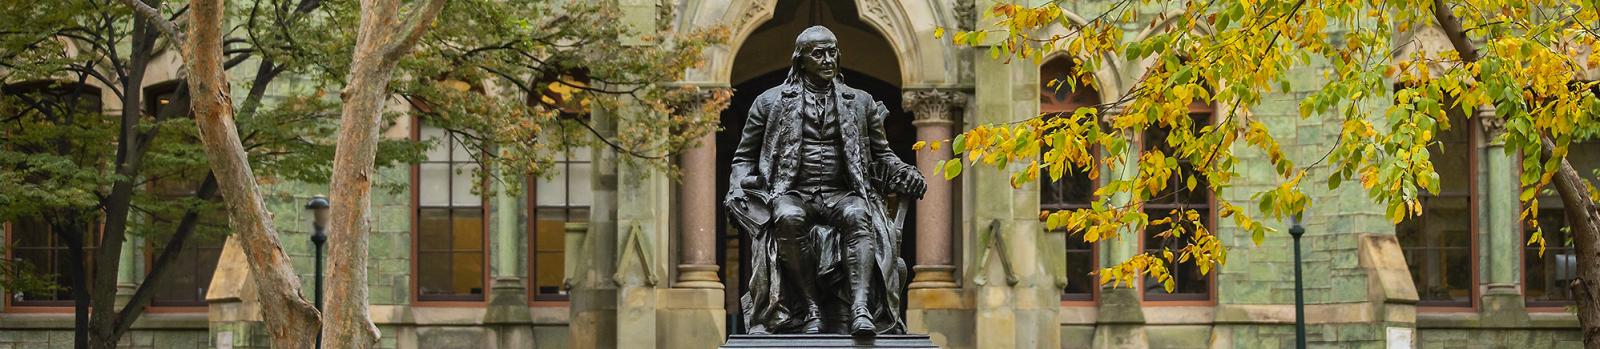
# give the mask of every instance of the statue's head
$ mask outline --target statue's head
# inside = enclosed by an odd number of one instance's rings
[[[799,72],[807,79],[815,83],[823,83],[830,82],[839,74],[838,65],[839,51],[837,47],[837,38],[830,30],[822,26],[813,26],[802,31],[796,39],[794,55],[794,60]],[[791,78],[795,69],[791,68]]]

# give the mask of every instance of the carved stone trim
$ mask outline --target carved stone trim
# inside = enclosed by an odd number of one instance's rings
[[[954,7],[955,18],[957,22],[957,28],[963,31],[970,31],[974,30],[977,16],[974,1],[970,0],[957,0]]]
[[[903,107],[914,114],[914,123],[950,123],[954,121],[952,110],[965,107],[967,100],[966,93],[952,89],[918,89],[916,90],[908,90],[903,93]]]
[[[687,95],[688,97],[671,101],[669,106],[682,113],[687,113],[693,111],[697,111],[698,107],[704,105],[707,101],[712,99],[719,94],[731,94],[732,89],[727,87],[706,87],[702,86],[697,89],[699,90]]]
[[[761,1],[747,1],[747,6],[741,15],[737,17],[739,25],[740,32],[748,33],[765,21],[767,17],[772,11],[769,7],[770,5],[768,1]]]
[[[679,5],[680,0],[659,0],[656,5],[657,9],[656,25],[656,29],[663,32],[671,30],[673,22],[677,19],[675,12]]]
[[[1475,117],[1483,128],[1487,143],[1492,146],[1499,146],[1504,144],[1503,137],[1505,132],[1504,121],[1496,116],[1496,110],[1493,105],[1479,107],[1474,111]]]

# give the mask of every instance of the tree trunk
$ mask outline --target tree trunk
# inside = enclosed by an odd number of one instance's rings
[[[205,151],[225,202],[235,237],[239,239],[257,289],[270,340],[274,348],[310,348],[320,327],[320,316],[314,307],[301,296],[299,279],[278,241],[277,234],[271,224],[271,216],[265,207],[234,122],[234,111],[223,65],[222,40],[223,0],[193,0],[189,8],[190,21],[184,51],[190,74],[187,80],[191,97],[191,105]]]
[[[133,30],[130,34],[132,50],[126,67],[113,67],[127,70],[127,78],[123,83],[123,94],[118,137],[118,147],[114,171],[119,175],[103,205],[106,216],[99,238],[98,250],[94,253],[98,266],[93,272],[92,309],[90,332],[90,348],[114,349],[120,336],[116,331],[116,295],[122,248],[125,243],[129,212],[132,206],[131,199],[141,170],[147,142],[152,139],[155,131],[140,132],[138,127],[141,119],[143,90],[142,84],[158,33],[145,18],[134,16]],[[158,7],[160,1],[149,1]]]
[[[387,87],[398,60],[419,38],[442,8],[444,0],[431,0],[414,11],[411,19],[400,23],[399,0],[362,0],[360,24],[350,72],[341,96],[344,101],[331,178],[332,220],[329,234],[329,269],[325,309],[329,320],[322,333],[327,348],[369,348],[376,344],[379,334],[369,315],[367,281],[370,191],[382,112],[389,93]]]
[[[67,246],[68,270],[71,287],[70,292],[74,302],[74,348],[84,349],[89,347],[89,326],[90,294],[88,290],[87,280],[91,278],[86,263],[83,237],[88,226],[80,221],[86,217],[82,212],[74,212],[58,219],[67,221],[62,224],[50,224],[54,234]]]
[[[1577,276],[1570,286],[1576,299],[1577,310],[1586,349],[1600,349],[1600,213],[1596,209],[1593,198],[1588,193],[1583,179],[1566,159],[1560,159],[1553,181],[1562,202],[1564,212],[1569,219],[1571,232],[1577,252]],[[1458,18],[1454,16],[1443,0],[1433,0],[1433,15],[1452,46],[1464,63],[1476,62],[1480,57],[1474,44],[1467,35]],[[1550,156],[1554,145],[1546,140],[1543,145],[1543,156]],[[1522,154],[1527,157],[1536,154]]]
[[[1581,326],[1585,347],[1592,349],[1600,348],[1600,214],[1584,185],[1584,180],[1568,162],[1563,159],[1553,181],[1562,201],[1565,213],[1572,225],[1570,227],[1576,249],[1577,261],[1577,276],[1570,286],[1578,307],[1577,315]]]

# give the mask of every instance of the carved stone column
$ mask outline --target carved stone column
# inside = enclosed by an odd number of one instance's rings
[[[1488,290],[1507,289],[1514,294],[1520,263],[1517,252],[1522,246],[1518,234],[1516,212],[1520,212],[1520,205],[1515,196],[1515,180],[1512,176],[1511,159],[1504,151],[1503,135],[1505,131],[1503,121],[1495,117],[1495,108],[1491,105],[1477,108],[1475,117],[1483,128],[1485,166],[1483,175],[1486,192],[1484,199],[1487,207],[1483,232],[1487,237],[1487,246],[1483,250],[1487,264],[1483,269],[1483,280]]]
[[[1482,155],[1486,158],[1479,174],[1484,183],[1480,186],[1485,192],[1481,201],[1485,207],[1480,241],[1486,242],[1478,245],[1482,265],[1479,269],[1483,293],[1480,300],[1480,311],[1486,325],[1517,326],[1525,325],[1530,321],[1523,298],[1519,289],[1522,263],[1520,251],[1523,246],[1517,213],[1522,208],[1517,196],[1518,191],[1512,156],[1506,153],[1503,138],[1505,132],[1503,120],[1497,118],[1495,106],[1490,105],[1477,108],[1475,117],[1483,127],[1484,147]]]
[[[926,147],[917,152],[917,166],[926,178],[927,190],[922,199],[917,202],[916,261],[913,280],[908,288],[955,288],[954,268],[951,257],[951,183],[935,176],[936,163],[953,158],[947,145],[936,150]],[[965,93],[949,89],[923,89],[904,92],[903,99],[905,108],[914,113],[918,140],[933,143],[950,139],[954,123],[953,110],[965,107],[967,98]]]
[[[724,285],[719,281],[718,268],[716,261],[716,231],[717,225],[716,212],[719,201],[716,191],[716,162],[717,158],[715,133],[708,133],[698,139],[696,146],[685,151],[681,156],[680,165],[683,172],[680,194],[681,200],[680,262],[677,266],[677,288],[706,288],[723,289]],[[714,88],[701,91],[699,98],[687,102],[685,108],[694,108],[715,94],[727,93],[728,88]]]

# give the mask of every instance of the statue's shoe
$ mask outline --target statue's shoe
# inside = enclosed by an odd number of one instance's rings
[[[804,332],[806,334],[817,334],[821,333],[822,321],[818,318],[813,317],[808,320],[805,325]]]
[[[854,336],[863,337],[876,336],[876,326],[868,317],[862,316],[856,316],[853,322],[851,334]]]
[[[821,313],[817,305],[811,304],[809,307],[806,317],[806,321],[804,329],[804,334],[816,334],[821,333],[822,324]]]

